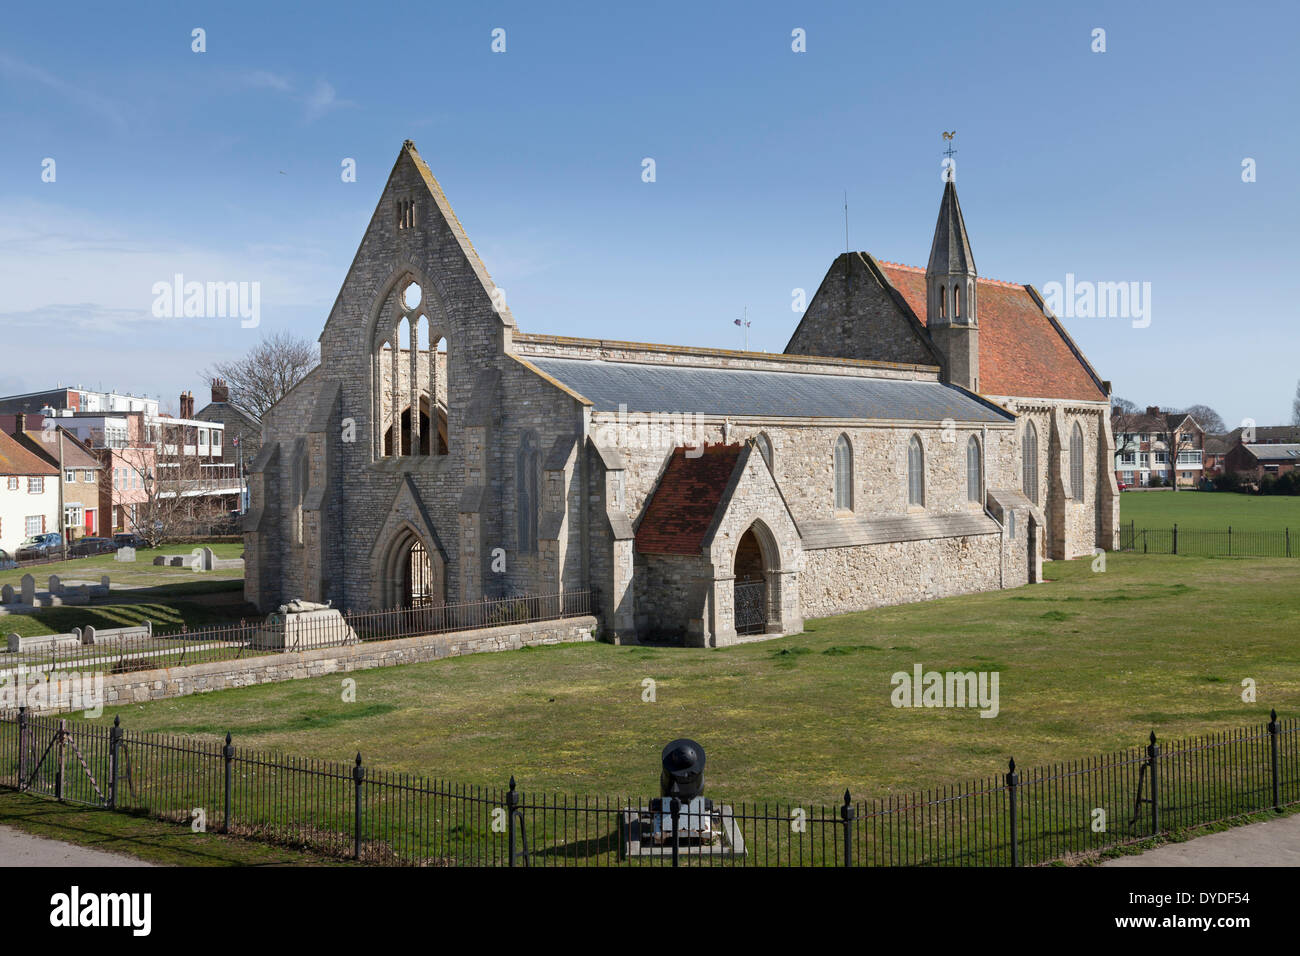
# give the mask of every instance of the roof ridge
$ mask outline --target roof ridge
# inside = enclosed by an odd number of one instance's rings
[[[926,268],[881,259],[877,261],[883,266],[920,274],[926,274]],[[976,275],[977,282],[986,283],[1011,288],[1024,289],[1026,284],[1017,282]]]

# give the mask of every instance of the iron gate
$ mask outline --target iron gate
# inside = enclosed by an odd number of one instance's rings
[[[430,557],[422,543],[417,541],[410,549],[405,585],[404,604],[410,608],[419,608],[433,606],[433,576]]]
[[[766,629],[768,615],[767,582],[761,579],[757,581],[736,582],[734,586],[734,605],[735,629],[738,634],[763,633]]]

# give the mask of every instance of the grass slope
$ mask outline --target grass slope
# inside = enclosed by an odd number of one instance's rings
[[[659,749],[674,736],[693,736],[707,748],[709,792],[735,800],[780,799],[832,804],[847,787],[863,798],[1002,772],[1010,755],[1023,767],[1137,746],[1153,728],[1164,737],[1265,722],[1270,706],[1286,716],[1300,711],[1300,569],[1295,560],[1227,560],[1110,554],[1106,573],[1093,573],[1088,560],[1048,564],[1048,584],[809,621],[804,635],[722,650],[637,648],[590,644],[481,655],[356,674],[357,702],[342,702],[341,675],[188,697],[113,710],[130,729],[222,735],[229,729],[240,744],[346,761],[359,750],[372,765],[472,783],[503,784],[513,773],[528,790],[647,794],[657,787]],[[896,709],[890,705],[890,676],[918,663],[928,670],[996,670],[1000,675],[1001,713],[989,720],[973,709]],[[1241,702],[1242,679],[1258,683],[1258,703]],[[655,681],[655,703],[642,701],[646,678]]]

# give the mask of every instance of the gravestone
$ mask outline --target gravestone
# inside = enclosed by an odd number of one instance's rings
[[[121,562],[134,562],[136,559],[136,550],[131,547],[121,547],[115,553],[114,560]]]
[[[22,599],[22,604],[35,606],[35,579],[30,573],[23,576],[20,583]]]
[[[59,575],[50,575],[48,579],[48,591],[51,596],[56,596],[62,593],[62,584]]]
[[[6,584],[0,587],[0,604],[10,604],[14,603],[15,592],[12,585]]]

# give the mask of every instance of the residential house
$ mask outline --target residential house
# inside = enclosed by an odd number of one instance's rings
[[[0,428],[13,436],[29,450],[62,472],[60,496],[64,518],[62,529],[66,540],[73,541],[80,537],[98,535],[101,529],[99,473],[102,466],[96,454],[68,431],[57,424],[57,419],[45,419],[41,415],[19,413],[15,415],[0,415]]]
[[[211,383],[211,402],[193,415],[195,419],[222,424],[224,431],[221,461],[230,468],[244,490],[239,508],[240,512],[247,511],[245,475],[248,467],[257,456],[261,446],[261,424],[256,418],[230,401],[230,388],[224,380],[214,378]]]
[[[0,430],[0,549],[12,556],[21,542],[34,535],[58,530],[59,473],[57,468],[27,448],[16,438]]]
[[[1160,484],[1169,484],[1176,474],[1179,487],[1197,488],[1203,475],[1204,429],[1188,414],[1163,411],[1152,405],[1142,413],[1117,413],[1112,416],[1112,427],[1115,437],[1115,469],[1117,481],[1126,486],[1148,486],[1158,479]]]

